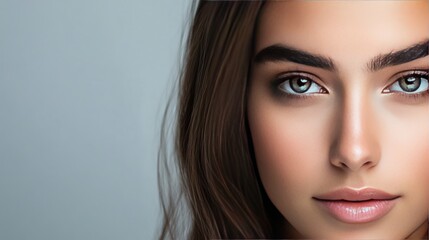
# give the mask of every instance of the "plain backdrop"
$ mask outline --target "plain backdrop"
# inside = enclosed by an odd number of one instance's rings
[[[159,209],[156,168],[160,124],[165,104],[175,79],[179,57],[177,56],[190,0],[33,0],[0,0],[0,239],[12,240],[17,239],[65,239],[154,239],[156,230],[161,219]]]

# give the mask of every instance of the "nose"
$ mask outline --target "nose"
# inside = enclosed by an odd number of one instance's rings
[[[380,148],[377,136],[376,118],[372,107],[368,97],[365,97],[356,91],[349,97],[344,99],[340,105],[336,114],[337,123],[334,132],[334,136],[330,150],[330,163],[335,167],[347,171],[351,171],[355,172],[374,167],[379,163],[380,155]]]

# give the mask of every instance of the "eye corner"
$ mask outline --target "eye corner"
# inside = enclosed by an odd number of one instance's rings
[[[381,93],[386,94],[392,93],[393,91],[388,88],[391,87],[392,84],[382,90]]]
[[[324,87],[319,85],[321,87],[321,91],[320,89],[319,94],[330,94],[329,90],[328,89]]]

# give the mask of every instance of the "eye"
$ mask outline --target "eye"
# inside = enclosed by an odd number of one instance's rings
[[[315,93],[324,93],[326,90],[318,84],[313,81],[307,77],[301,76],[293,76],[289,77],[283,78],[283,82],[278,85],[279,89],[287,94],[294,95],[306,94]]]
[[[418,71],[402,76],[396,81],[386,89],[382,92],[400,92],[406,94],[415,94],[427,91],[429,90],[429,83],[428,78],[429,72],[421,71]]]

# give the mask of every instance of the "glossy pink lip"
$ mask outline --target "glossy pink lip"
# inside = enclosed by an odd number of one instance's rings
[[[393,208],[396,203],[396,200],[401,196],[391,194],[375,189],[367,188],[359,190],[355,190],[350,188],[345,188],[313,197],[322,207],[328,211],[328,213],[338,220],[347,223],[364,223],[374,221],[383,217]]]

